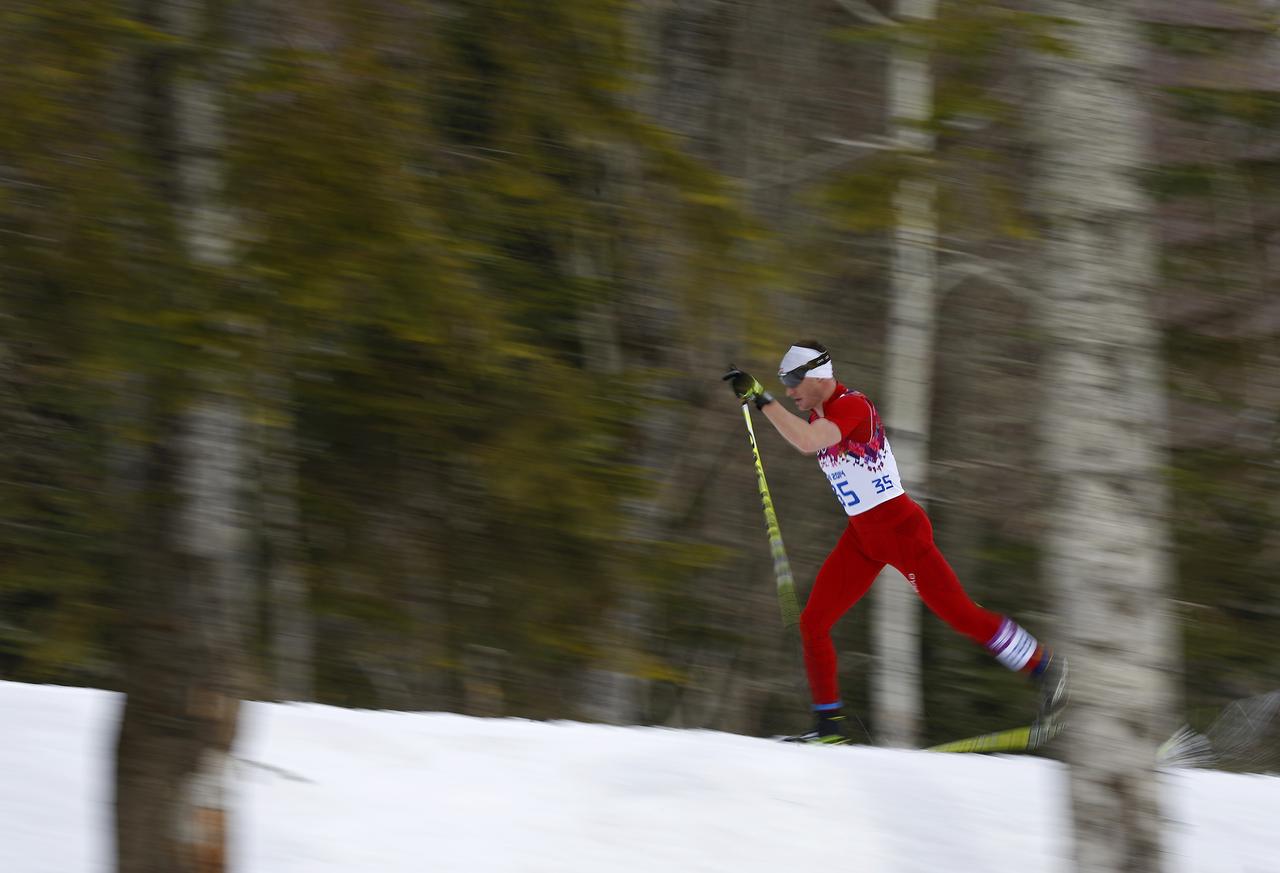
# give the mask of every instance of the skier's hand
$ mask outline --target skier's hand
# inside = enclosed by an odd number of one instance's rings
[[[722,379],[730,382],[735,395],[744,402],[753,401],[759,410],[775,399],[765,390],[758,380],[731,364],[729,372],[724,375]]]

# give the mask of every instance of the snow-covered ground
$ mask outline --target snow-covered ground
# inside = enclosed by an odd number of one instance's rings
[[[350,711],[313,705],[252,705],[246,708],[241,740],[233,850],[238,873],[698,873],[779,873],[800,870],[848,870],[860,873],[1068,873],[1065,784],[1062,766],[1034,758],[969,756],[873,749],[798,747],[719,733],[466,718],[454,715]],[[4,873],[109,873],[111,756],[121,698],[105,692],[0,682],[0,870]],[[1280,778],[1174,770],[1164,775],[1175,873],[1275,873],[1280,870]]]

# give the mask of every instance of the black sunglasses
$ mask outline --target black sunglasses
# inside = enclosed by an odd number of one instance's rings
[[[824,352],[814,359],[779,376],[780,380],[785,387],[792,388],[797,387],[803,380],[808,372],[830,362],[830,353]]]

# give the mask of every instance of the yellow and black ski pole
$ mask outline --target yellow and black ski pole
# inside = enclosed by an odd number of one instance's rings
[[[742,408],[753,456],[762,506],[772,554],[777,587],[777,595],[784,625],[789,628],[798,625],[799,610],[792,573],[773,506],[754,432],[748,405],[744,401]]]

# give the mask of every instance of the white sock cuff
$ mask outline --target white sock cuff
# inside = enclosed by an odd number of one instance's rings
[[[1038,643],[1032,635],[1012,620],[1004,617],[997,632],[986,645],[999,662],[1011,670],[1018,671],[1024,668],[1036,651]]]

